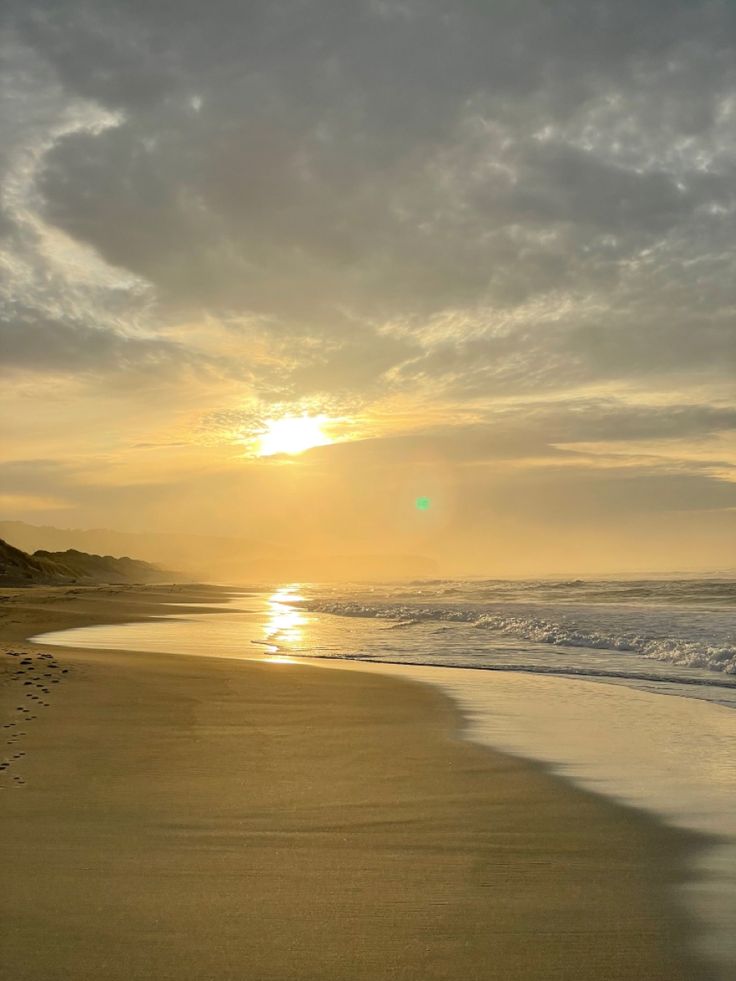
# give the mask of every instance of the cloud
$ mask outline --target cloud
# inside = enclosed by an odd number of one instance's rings
[[[647,470],[657,466],[671,468],[677,453],[658,462],[650,458],[649,443],[656,442],[664,449],[669,441],[687,441],[708,445],[710,440],[722,434],[736,433],[736,407],[700,405],[659,406],[628,404],[614,399],[573,401],[560,404],[532,402],[494,411],[484,418],[448,425],[417,425],[408,433],[350,441],[313,450],[310,457],[326,461],[335,454],[358,465],[392,466],[403,461],[418,464],[470,465],[508,461],[538,465],[539,459],[580,464],[582,456],[621,457],[623,446],[633,460],[641,453],[638,465]],[[709,466],[707,462],[692,460],[676,467],[698,472]],[[235,425],[238,420],[231,418],[220,422]],[[715,462],[720,449],[714,448]],[[647,444],[643,450],[637,444]],[[615,444],[607,450],[606,444]]]
[[[88,325],[40,320],[36,314],[26,316],[9,322],[0,322],[0,362],[5,373],[21,370],[37,373],[51,372],[81,374],[92,372],[114,373],[133,369],[137,372],[155,371],[159,377],[188,357],[175,344],[162,340],[131,337],[114,331],[95,328]]]
[[[459,310],[489,346],[471,345],[478,375],[516,378],[520,348],[531,378],[565,358],[575,379],[609,377],[612,365],[657,370],[646,344],[687,368],[694,348],[683,335],[700,333],[701,362],[717,357],[733,336],[722,317],[734,300],[726,275],[724,247],[734,206],[734,146],[724,122],[733,114],[735,19],[730,7],[663,0],[655,5],[570,3],[564,13],[535,2],[494,5],[493,13],[471,3],[339,4],[328,2],[235,5],[224,0],[211,9],[184,3],[173,18],[166,8],[134,4],[30,3],[15,11],[16,32],[56,73],[67,94],[117,116],[114,126],[71,128],[48,147],[38,177],[45,220],[156,291],[160,321],[204,310],[217,317],[245,316],[280,341],[308,337],[325,347],[299,353],[292,386],[371,385],[418,355],[411,344],[391,345],[382,329],[399,318],[428,350],[420,373],[434,373],[437,362],[462,360],[463,333],[435,346],[426,329],[432,318]],[[518,319],[504,354],[495,338],[496,323],[511,311]],[[550,332],[538,306],[567,303],[566,321]],[[411,368],[399,372],[404,385],[416,374]],[[366,360],[366,337],[379,353]]]
[[[491,460],[558,468],[573,482],[573,466],[614,468],[614,453],[629,453],[626,478],[680,466],[709,501],[711,476],[695,470],[719,463],[723,436],[733,430],[736,282],[733,222],[736,204],[736,6],[719,2],[606,0],[459,2],[432,0],[322,0],[148,4],[130,0],[8,0],[0,178],[0,259],[5,277],[0,339],[15,373],[69,372],[131,381],[210,373],[166,432],[134,433],[130,442],[173,442],[240,424],[273,406],[285,411],[307,405],[379,422],[357,428],[392,438],[328,448],[307,456],[321,465],[344,459],[439,459],[458,469]],[[428,411],[464,425],[437,427],[420,420]],[[657,442],[664,458],[651,461]]]
[[[171,355],[174,346],[140,336],[140,314],[149,288],[128,271],[108,266],[87,244],[68,236],[44,219],[38,181],[45,157],[57,141],[72,133],[83,132],[95,135],[118,124],[118,117],[98,104],[68,96],[44,61],[6,36],[3,43],[2,96],[0,100],[0,122],[3,134],[3,148],[0,154],[0,264],[3,274],[0,284],[0,342],[4,370],[61,371],[118,370],[139,363],[164,362],[167,349]]]

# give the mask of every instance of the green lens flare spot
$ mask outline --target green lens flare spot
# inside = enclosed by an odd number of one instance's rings
[[[425,511],[429,510],[431,501],[428,497],[423,496],[417,498],[415,502],[416,508],[421,511]]]

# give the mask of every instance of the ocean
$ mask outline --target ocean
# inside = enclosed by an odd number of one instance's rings
[[[243,588],[209,607],[171,607],[171,615],[147,622],[76,629],[33,637],[37,643],[256,659],[278,665],[288,663],[387,673],[413,683],[438,685],[461,709],[466,738],[539,762],[563,778],[701,836],[701,847],[693,851],[691,873],[679,896],[697,922],[700,948],[723,981],[736,977],[736,697],[736,580],[679,578],[638,580],[501,581],[477,578],[370,584],[290,584]]]
[[[348,650],[342,640],[336,645],[321,645],[316,637],[275,629],[269,639],[274,648],[310,656],[338,656],[358,659],[551,674],[617,680],[633,686],[703,698],[736,707],[736,580],[677,579],[630,581],[551,581],[439,580],[397,584],[345,587],[300,587],[298,606],[310,612],[377,621],[383,630],[351,632]]]

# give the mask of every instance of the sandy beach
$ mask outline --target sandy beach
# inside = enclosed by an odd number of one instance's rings
[[[191,657],[37,647],[24,639],[44,631],[156,616],[163,602],[212,602],[212,588],[77,588],[5,590],[0,605],[0,715],[7,768],[0,773],[2,822],[1,977],[18,981],[137,981],[141,979],[289,981],[415,979],[634,981],[707,981],[707,968],[688,955],[690,927],[671,898],[694,840],[640,814],[569,786],[536,766],[460,740],[457,712],[440,692],[369,673]]]

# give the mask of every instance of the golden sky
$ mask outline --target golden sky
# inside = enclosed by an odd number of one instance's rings
[[[734,213],[736,203],[736,9],[733,4],[677,0],[546,3],[401,0],[146,4],[123,0],[9,0],[4,6],[0,159],[1,518],[55,526],[240,536],[309,556],[423,554],[442,572],[525,574],[733,568],[736,446]],[[322,444],[295,455],[276,453],[286,419],[292,440]]]

